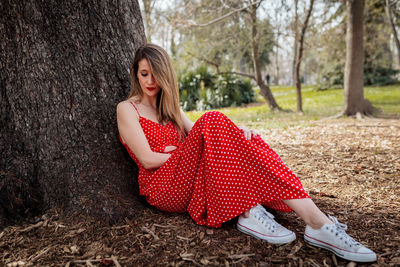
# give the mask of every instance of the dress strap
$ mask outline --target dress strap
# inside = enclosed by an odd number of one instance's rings
[[[140,117],[141,117],[139,112],[137,108],[133,103],[132,101],[129,101],[135,109],[139,116]]]

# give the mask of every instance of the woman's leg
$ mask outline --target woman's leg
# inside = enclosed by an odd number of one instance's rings
[[[329,224],[333,223],[315,204],[312,200],[308,198],[298,199],[282,200],[286,204],[302,218],[305,223],[315,229],[321,228],[324,224],[328,223]],[[242,215],[247,218],[249,215],[249,210]]]
[[[289,206],[298,215],[303,219],[305,223],[315,229],[321,228],[324,224],[328,223],[329,224],[333,223],[315,204],[310,198],[305,198],[301,199],[297,199],[283,200],[283,202]]]

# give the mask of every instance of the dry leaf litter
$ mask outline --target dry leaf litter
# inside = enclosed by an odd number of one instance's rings
[[[225,223],[221,229],[213,229],[195,224],[187,214],[168,214],[149,207],[139,208],[137,217],[112,226],[80,215],[65,217],[56,210],[51,210],[42,216],[20,225],[9,226],[0,232],[0,266],[201,266],[205,265],[218,266],[400,266],[400,120],[368,119],[363,120],[345,119],[319,121],[306,125],[275,129],[258,129],[259,134],[281,155],[283,160],[301,179],[303,184],[311,196],[323,211],[336,217],[349,226],[348,233],[378,253],[378,262],[366,264],[358,264],[340,259],[329,252],[306,244],[302,239],[305,224],[292,213],[274,213],[279,222],[297,233],[297,239],[292,243],[280,246],[269,244],[243,234],[235,229],[235,220]]]

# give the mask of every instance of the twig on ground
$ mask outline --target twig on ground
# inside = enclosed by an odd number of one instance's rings
[[[116,267],[121,267],[121,266],[117,260],[118,259],[114,256],[111,256],[111,258]]]
[[[65,267],[69,267],[71,263],[73,264],[86,263],[87,265],[88,261],[90,264],[105,261],[111,261],[113,262],[115,266],[120,267],[122,267],[121,266],[117,260],[117,257],[113,256],[110,257],[112,258],[107,258],[93,259],[75,260],[67,262],[67,265],[66,263]]]
[[[256,256],[255,255],[254,253],[251,254],[239,254],[229,255],[228,258],[233,259],[238,259],[246,257]]]
[[[22,233],[27,232],[31,230],[39,227],[43,225],[43,221],[41,221],[37,223],[29,226],[24,229],[23,229],[19,232]]]
[[[169,225],[162,225],[154,223],[153,226],[155,226],[161,228],[176,228],[176,226],[172,225],[167,224]]]
[[[113,229],[120,229],[130,227],[132,226],[130,225],[125,224],[127,225],[116,226],[110,227]]]
[[[338,266],[337,260],[335,255],[333,253],[332,258],[333,262],[335,266]]]
[[[159,240],[159,237],[152,231],[146,227],[144,226],[142,226],[142,230],[143,230],[153,236],[154,240]]]
[[[51,247],[47,247],[49,248],[44,249],[37,254],[37,255],[29,257],[27,261],[29,262],[33,262],[35,261],[50,250],[51,249],[53,248]]]

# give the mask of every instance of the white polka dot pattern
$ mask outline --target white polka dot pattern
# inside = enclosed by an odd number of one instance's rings
[[[171,212],[183,212],[187,211],[196,223],[213,227],[220,227],[222,223],[235,217],[259,203],[274,209],[282,211],[292,211],[289,207],[280,200],[291,199],[309,198],[298,178],[282,161],[280,157],[258,136],[253,136],[251,140],[247,139],[236,125],[222,113],[217,111],[207,112],[197,120],[184,142],[171,122],[164,126],[140,116],[140,123],[153,151],[163,152],[165,146],[174,145],[177,149],[171,152],[171,156],[159,169],[147,170],[143,167],[129,148],[124,144],[131,156],[138,165],[140,194],[146,196],[148,202],[161,210]]]

